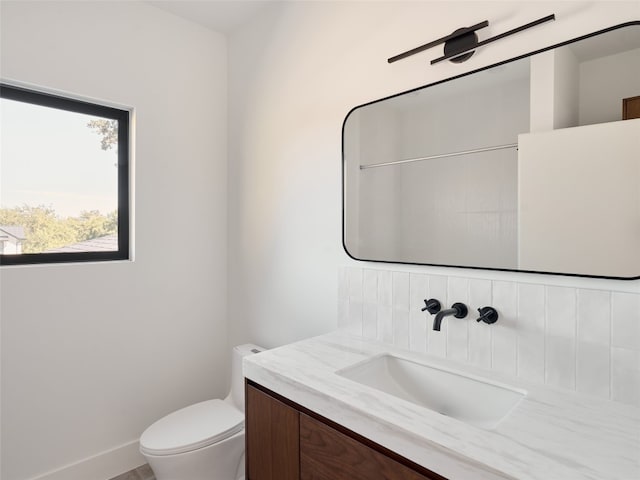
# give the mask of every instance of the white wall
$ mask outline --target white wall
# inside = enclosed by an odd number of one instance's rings
[[[580,63],[580,84],[579,88],[580,104],[580,125],[585,125],[602,122],[618,121],[622,119],[622,99],[637,96],[640,91],[638,78],[640,78],[640,48],[629,51]],[[608,88],[602,89],[602,84],[607,84]]]
[[[533,132],[553,130],[554,126],[554,98],[555,90],[554,86],[555,56],[555,51],[546,51],[530,58],[531,75],[530,106],[530,131]]]
[[[228,361],[226,309],[226,38],[138,2],[1,2],[1,77],[133,107],[135,111],[134,210],[135,262],[1,268],[2,385],[2,480],[46,479],[105,480],[144,462],[137,452],[137,439],[145,427],[170,410],[226,392]],[[175,234],[187,239],[187,248],[177,251],[174,244]],[[55,474],[39,476],[63,468]]]
[[[568,45],[538,54],[530,58],[531,68],[531,90],[530,97],[531,110],[530,114],[531,132],[546,131],[554,129],[571,127],[578,125],[578,117],[579,103],[578,99],[579,79],[579,62]]]
[[[553,49],[554,57],[554,90],[553,94],[554,112],[554,129],[572,127],[578,125],[579,105],[579,65],[578,60],[570,48],[568,47]]]
[[[449,77],[622,22],[640,18],[640,5],[636,2],[393,2],[308,2],[283,5],[280,10],[261,17],[230,37],[230,160],[230,330],[232,342],[252,340],[270,347],[336,328],[336,267],[353,263],[341,249],[341,125],[346,114],[354,106]],[[459,28],[488,18],[491,26],[480,34],[483,39],[552,13],[556,14],[557,20],[492,44],[480,50],[467,63],[429,65],[429,60],[441,54],[438,48],[390,65],[385,59]],[[623,283],[612,281],[480,271],[445,270],[488,279],[508,278],[522,281],[585,287],[640,289],[639,282]],[[432,273],[444,270],[417,266],[413,271]]]
[[[640,258],[637,253],[640,242],[640,154],[640,119],[636,119],[519,135],[518,178],[519,266],[524,270],[553,271],[609,276],[634,277],[640,272]]]

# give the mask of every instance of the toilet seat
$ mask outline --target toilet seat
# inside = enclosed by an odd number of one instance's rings
[[[157,421],[145,430],[140,439],[140,450],[142,454],[157,455],[173,455],[193,451],[214,444],[232,436],[244,429],[244,415],[235,407],[219,399],[215,399],[198,403],[176,411]]]

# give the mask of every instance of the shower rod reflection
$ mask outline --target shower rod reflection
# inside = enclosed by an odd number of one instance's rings
[[[365,165],[360,165],[361,170],[380,167],[396,165],[443,158],[452,157],[485,152],[513,148],[517,148],[519,144],[515,143],[516,144],[509,144],[487,147],[462,151],[415,158],[404,159],[395,161],[380,163]]]

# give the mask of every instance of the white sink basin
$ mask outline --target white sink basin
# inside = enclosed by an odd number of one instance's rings
[[[377,356],[336,372],[338,375],[440,413],[479,427],[492,429],[514,409],[527,392],[496,383],[486,379],[419,363],[390,355]]]

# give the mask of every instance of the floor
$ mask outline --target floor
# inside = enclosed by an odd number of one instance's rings
[[[135,469],[120,475],[109,480],[155,480],[155,477],[150,467],[146,464]]]

